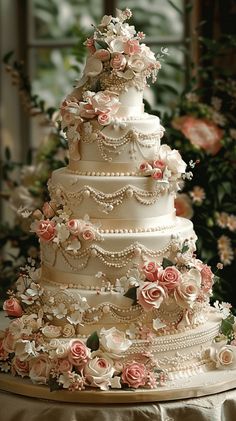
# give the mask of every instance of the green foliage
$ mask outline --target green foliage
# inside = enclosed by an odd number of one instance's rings
[[[137,288],[139,288],[135,286],[130,288],[129,288],[127,292],[123,295],[128,298],[129,298],[134,301],[133,302],[132,305],[136,305],[137,303]]]
[[[92,333],[88,338],[86,342],[87,347],[91,349],[93,351],[95,351],[99,349],[99,338],[97,332],[98,331],[96,331]]]

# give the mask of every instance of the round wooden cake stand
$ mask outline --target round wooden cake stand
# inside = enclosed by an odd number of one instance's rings
[[[225,371],[217,370],[201,373],[189,379],[181,379],[175,382],[175,384],[170,386],[167,385],[154,390],[141,389],[133,390],[123,390],[115,389],[107,391],[102,391],[95,389],[71,392],[65,390],[61,390],[50,392],[48,386],[32,384],[29,379],[23,379],[2,373],[0,375],[0,389],[14,394],[41,399],[72,403],[110,404],[121,403],[138,403],[176,400],[181,399],[205,396],[225,391],[231,389],[236,388],[236,370],[229,370]]]

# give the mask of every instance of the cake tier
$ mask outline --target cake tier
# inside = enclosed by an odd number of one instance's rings
[[[155,232],[121,233],[103,233],[99,241],[95,241],[84,242],[82,246],[77,252],[66,249],[63,245],[59,245],[52,242],[41,241],[42,259],[42,263],[49,268],[64,272],[68,278],[69,283],[69,273],[75,274],[74,281],[80,282],[81,275],[89,275],[96,282],[95,273],[100,272],[105,273],[111,281],[115,281],[117,277],[125,275],[134,264],[139,265],[144,263],[144,261],[152,259],[161,260],[165,257],[175,257],[176,249],[176,244],[182,243],[186,239],[193,239],[193,245],[196,238],[191,221],[181,218],[176,218],[176,222],[174,227]]]
[[[80,138],[77,144],[78,132],[68,130],[67,135],[69,142],[69,157],[70,159],[69,168],[74,171],[126,172],[137,171],[141,162],[145,160],[152,159],[157,155],[160,144],[160,140],[163,135],[164,131],[157,116],[151,115],[144,113],[135,115],[135,109],[141,106],[123,106],[121,109],[121,115],[115,117],[110,125],[102,127],[96,122],[86,122],[80,126],[79,135]],[[113,166],[104,166],[104,162],[111,163],[112,161]]]
[[[76,175],[71,173],[66,167],[53,172],[49,185],[49,189],[51,197],[58,205],[64,204],[71,213],[71,217],[76,218],[84,218],[85,214],[89,214],[90,220],[95,223],[99,223],[99,230],[125,230],[144,231],[150,229],[156,230],[169,227],[173,227],[175,223],[174,192],[170,191],[171,187],[168,181],[161,180],[159,181],[154,180],[150,177],[120,176],[119,177],[113,176],[105,177],[103,173],[89,176]]]

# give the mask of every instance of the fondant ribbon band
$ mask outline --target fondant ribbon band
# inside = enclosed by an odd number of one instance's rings
[[[139,106],[120,106],[118,111],[115,117],[119,118],[126,117],[141,117],[144,112],[144,106],[143,104]]]
[[[148,229],[151,231],[161,231],[173,227],[176,221],[175,220],[176,215],[175,211],[165,215],[149,218],[127,219],[121,219],[109,218],[109,215],[105,216],[107,217],[101,221],[101,219],[91,218],[91,223],[98,224],[102,222],[102,227],[99,229],[108,230],[120,230],[122,233],[125,230],[135,230],[135,232],[144,232]]]
[[[73,171],[86,172],[84,173],[91,172],[89,173],[94,172],[94,176],[98,172],[102,175],[106,175],[107,173],[121,175],[121,173],[129,173],[134,172],[134,173],[138,172],[138,167],[137,163],[133,163],[129,162],[125,163],[112,163],[92,161],[79,161],[70,159],[69,166],[68,165],[69,170]]]
[[[56,268],[51,268],[43,264],[41,268],[41,279],[46,282],[49,281],[56,283],[64,284],[70,287],[77,286],[78,288],[78,286],[86,288],[86,286],[93,285],[94,285],[95,278],[96,279],[96,283],[99,287],[100,282],[98,277],[97,279],[94,274],[93,276],[90,275],[83,275],[75,273],[69,272],[64,272],[60,270],[54,269]]]

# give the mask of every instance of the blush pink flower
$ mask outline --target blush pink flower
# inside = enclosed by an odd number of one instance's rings
[[[72,235],[78,236],[81,232],[83,228],[83,225],[80,220],[76,219],[72,219],[68,221],[66,225]]]
[[[143,162],[142,164],[141,162],[139,169],[140,171],[146,173],[144,172],[148,172],[152,170],[152,166],[147,162]]]
[[[163,160],[157,159],[153,161],[153,168],[157,168],[161,170],[161,171],[165,171],[164,170],[166,166],[165,162]]]
[[[139,53],[141,50],[140,45],[138,40],[131,39],[127,41],[124,46],[124,50],[125,54],[129,55],[133,55]]]
[[[130,387],[135,388],[135,389],[146,384],[147,378],[147,371],[145,365],[140,363],[135,362],[131,362],[126,365],[123,369],[121,377],[122,382]]]
[[[96,50],[94,40],[91,36],[91,38],[88,38],[85,42],[84,44],[87,48],[91,54],[95,53]]]
[[[89,360],[91,357],[91,352],[89,348],[80,340],[76,339],[71,341],[69,345],[68,358],[71,363],[75,366],[79,368],[83,368]]]
[[[163,301],[166,296],[166,294],[164,288],[160,286],[153,282],[144,282],[137,290],[137,298],[138,302],[142,307],[145,311],[149,311],[153,309],[154,308],[159,308]]]
[[[200,119],[190,116],[183,116],[173,121],[173,127],[181,131],[184,135],[193,145],[206,151],[213,155],[216,155],[222,147],[221,140],[223,136],[223,131],[213,122],[209,120],[205,119]]]
[[[2,346],[5,351],[9,353],[13,353],[15,351],[16,343],[16,338],[10,333],[8,331],[2,342]]]
[[[12,297],[5,301],[3,305],[3,310],[5,310],[8,316],[13,317],[21,317],[23,313],[23,312],[22,308],[19,302],[16,298]]]
[[[116,53],[111,60],[110,64],[113,69],[117,71],[123,71],[126,66],[126,59],[124,55],[120,53]]]
[[[25,377],[29,375],[29,362],[27,361],[21,361],[19,358],[15,357],[14,357],[12,361],[12,370],[14,375],[15,373],[22,377]]]
[[[51,367],[51,363],[47,355],[41,354],[43,355],[41,355],[30,360],[29,364],[30,368],[29,372],[29,376],[33,383],[38,384],[46,384],[49,377]]]
[[[71,362],[68,359],[64,358],[60,358],[59,360],[58,358],[57,364],[57,368],[60,373],[62,373],[72,371],[73,367]]]
[[[162,169],[156,168],[155,170],[151,175],[151,177],[155,180],[159,180],[163,178],[163,174],[161,170]]]
[[[3,345],[3,340],[0,340],[0,360],[3,361],[7,360],[8,356],[8,352],[5,349]]]
[[[168,290],[172,290],[176,288],[179,284],[181,280],[181,274],[178,269],[177,269],[173,266],[168,266],[170,267],[166,267],[162,272],[160,276],[159,283]]]
[[[39,221],[37,225],[36,232],[40,239],[47,242],[51,241],[55,236],[56,231],[55,226],[55,221],[45,220],[43,221]]]
[[[91,241],[95,239],[95,234],[94,230],[88,227],[86,228],[82,231],[82,235],[83,239],[87,241]]]
[[[55,210],[52,202],[45,202],[42,208],[43,213],[46,218],[52,218],[55,214]]]
[[[212,289],[213,281],[213,274],[210,267],[209,266],[205,264],[202,268],[200,272],[201,273],[202,283],[202,288],[204,292],[208,292]]]
[[[108,50],[102,49],[97,50],[94,54],[94,57],[102,61],[106,61],[109,60],[110,56],[110,52]]]
[[[111,122],[111,116],[108,114],[104,114],[106,113],[98,115],[98,123],[104,126],[107,125],[109,125]]]
[[[191,202],[191,200],[187,194],[183,193],[179,194],[178,194],[175,200],[175,204],[176,214],[177,216],[189,219],[191,219],[193,215],[193,210]]]
[[[101,91],[97,92],[94,96],[91,97],[91,104],[93,108],[97,114],[108,114],[113,115],[118,111],[120,104],[119,100],[119,96],[116,94],[107,90],[103,91]]]
[[[80,108],[79,112],[81,117],[88,119],[93,119],[96,115],[96,113],[92,104],[90,103],[80,102]]]
[[[156,262],[147,262],[142,268],[142,270],[145,276],[149,281],[154,282],[158,281],[159,274],[160,270],[160,268]]]

